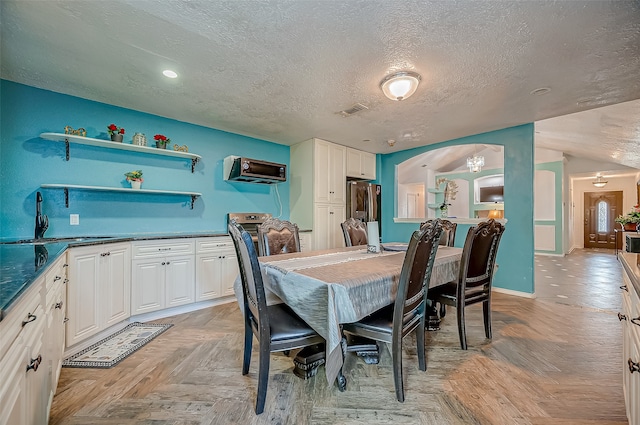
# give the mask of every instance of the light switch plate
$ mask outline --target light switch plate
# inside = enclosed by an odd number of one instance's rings
[[[70,214],[70,225],[79,225],[79,214]]]

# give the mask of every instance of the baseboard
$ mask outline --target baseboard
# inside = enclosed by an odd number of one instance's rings
[[[560,253],[555,253],[539,252],[535,252],[534,255],[554,256],[557,257],[564,257],[565,255],[566,254]]]
[[[521,297],[526,298],[533,299],[537,298],[535,293],[529,293],[518,291],[508,289],[500,288],[493,286],[492,287],[492,291],[509,295]]]

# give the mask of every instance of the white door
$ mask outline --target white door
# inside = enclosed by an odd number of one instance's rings
[[[166,296],[166,303],[165,307],[172,307],[187,304],[194,302],[195,294],[195,281],[194,277],[195,271],[193,256],[176,256],[166,258],[165,270]]]
[[[165,302],[165,263],[165,259],[161,258],[153,258],[155,259],[137,260],[132,261],[132,279],[131,314],[134,315],[158,310],[164,308]]]
[[[103,309],[101,327],[103,329],[127,319],[130,315],[131,302],[130,300],[131,288],[130,284],[131,280],[131,248],[129,243],[124,244],[108,245],[108,255],[102,257],[104,262],[101,266],[101,274],[103,279],[100,285],[101,298],[100,303]]]

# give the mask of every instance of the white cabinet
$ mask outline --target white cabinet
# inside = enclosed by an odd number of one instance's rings
[[[636,254],[621,252],[619,258],[624,267],[622,293],[623,315],[619,315],[623,328],[623,353],[622,357],[623,379],[623,391],[625,399],[626,411],[629,424],[640,424],[640,298],[638,292],[640,285],[640,269],[637,264]]]
[[[172,307],[193,303],[195,298],[195,264],[194,249],[195,244],[192,239],[173,239],[175,240],[160,241],[156,240],[135,242],[132,245],[132,259],[131,314],[135,315]]]
[[[313,250],[313,236],[312,232],[300,232],[299,235],[301,252],[305,252]]]
[[[346,147],[322,140],[314,138],[291,147],[290,186],[290,220],[298,224],[298,228],[312,229],[312,249],[319,249],[336,247],[344,245],[343,238],[333,236],[341,232],[339,222],[344,221],[346,200]]]
[[[236,254],[233,242],[230,237],[218,237],[198,238],[196,241],[196,301],[201,301],[214,299],[227,296],[234,295],[233,286],[235,280],[239,272]]]
[[[131,277],[131,248],[128,242],[106,244],[73,248],[68,252],[69,268],[69,281],[67,289],[67,314],[66,340],[68,348],[109,327],[130,317]]]
[[[376,180],[376,155],[368,152],[366,152],[351,148],[346,148],[346,176],[357,179],[368,180]]]
[[[321,236],[316,238],[315,249],[327,249],[339,246],[344,246],[344,236],[340,225],[345,219],[345,206],[332,204],[317,204],[314,213],[314,221],[316,224],[313,234]]]
[[[47,314],[42,305],[45,291],[44,276],[33,282],[0,323],[0,337],[2,341],[0,363],[0,425],[27,424],[46,424],[48,413],[48,397],[52,390],[52,375],[48,366],[50,361],[44,331],[47,321]]]

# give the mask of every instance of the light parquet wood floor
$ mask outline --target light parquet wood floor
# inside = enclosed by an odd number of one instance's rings
[[[467,325],[468,351],[459,349],[454,308],[450,309],[439,331],[427,333],[428,371],[419,371],[413,342],[405,341],[404,361],[406,402],[396,402],[389,351],[384,349],[380,365],[367,365],[362,360],[349,355],[344,366],[349,388],[341,394],[335,385],[327,385],[322,368],[318,376],[305,381],[293,376],[291,359],[280,353],[271,355],[271,366],[265,412],[257,417],[254,413],[257,378],[257,352],[255,347],[249,376],[241,375],[243,324],[237,304],[233,303],[161,320],[175,325],[111,370],[63,368],[51,411],[50,425],[93,424],[163,424],[184,425],[207,424],[417,424],[627,425],[622,388],[622,328],[616,315],[621,306],[621,269],[611,250],[579,250],[566,257],[535,256],[536,300],[493,293],[493,340],[485,340],[480,305],[468,307]]]

